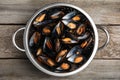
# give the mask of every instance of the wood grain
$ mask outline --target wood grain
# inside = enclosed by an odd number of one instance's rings
[[[0,25],[0,44],[1,42],[0,47],[1,47],[0,50],[0,58],[26,58],[26,57],[25,53],[18,50],[13,46],[12,41],[12,36],[16,30],[24,26],[25,25]],[[120,36],[119,37],[120,33],[120,26],[104,26],[102,27],[107,27],[105,28],[109,31],[110,35],[110,42],[107,47],[103,49],[98,51],[96,54],[95,58],[108,58],[113,59],[111,58],[116,58],[120,59],[120,46],[119,48],[120,44],[120,40],[119,42]],[[103,35],[103,32],[99,30],[100,40],[100,41],[99,45],[104,43],[105,35],[104,33]],[[22,44],[22,34],[23,36],[22,31],[18,36],[17,40],[18,44]]]
[[[0,2],[0,24],[26,24],[26,23],[35,12],[35,11],[44,6],[47,4],[53,3],[56,2],[63,2],[70,3],[82,8],[83,9],[92,17],[96,24],[120,24],[120,0],[55,0],[57,1],[53,0],[23,0],[25,1],[17,0],[6,0],[2,1],[2,0]]]
[[[0,80],[9,80],[7,79],[12,80],[75,80],[73,79],[78,80],[88,80],[86,79],[93,80],[119,80],[120,78],[120,64],[119,60],[93,60],[87,68],[81,72],[78,73],[72,76],[60,78],[59,77],[55,77],[47,75],[37,69],[27,60],[13,59],[15,60],[7,59],[9,60],[5,59],[7,60],[0,60]]]

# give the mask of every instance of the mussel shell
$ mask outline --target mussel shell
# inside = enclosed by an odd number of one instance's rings
[[[42,49],[40,48],[39,47],[36,53],[37,56],[40,56],[42,53]]]
[[[32,47],[36,45],[37,43],[38,45],[38,41],[39,42],[41,38],[41,34],[38,32],[34,32],[30,39],[29,44],[30,47]]]
[[[38,16],[37,17],[33,23],[34,24],[39,23],[37,22],[41,22],[45,19],[46,15],[47,14],[41,14]]]
[[[62,17],[64,14],[64,12],[62,11],[58,11],[54,13],[50,16],[52,19],[57,19]]]
[[[72,56],[68,58],[68,62],[69,61],[76,64],[82,62],[83,61],[83,57],[80,55],[75,54],[73,55]]]
[[[77,27],[77,23],[74,22],[70,20],[62,20],[63,23],[70,29],[76,29]]]
[[[66,20],[70,19],[76,15],[77,13],[78,12],[74,11],[72,12],[71,12],[65,15],[62,19]]]
[[[55,51],[58,52],[60,50],[62,45],[59,39],[57,38],[55,41]]]
[[[58,71],[65,71],[70,70],[71,66],[69,63],[63,62],[60,66],[56,68]]]
[[[50,27],[46,26],[47,27],[44,27],[42,31],[43,35],[48,35],[52,32],[51,31]]]
[[[66,48],[65,50],[61,50],[56,57],[56,62],[60,62],[64,59],[66,55],[68,50]]]
[[[71,19],[74,21],[80,21],[81,19],[80,15],[76,15]]]
[[[45,56],[38,56],[38,61],[47,65],[51,67],[52,67],[56,65],[54,61],[52,59]]]
[[[90,32],[86,32],[82,35],[77,37],[78,40],[82,40],[86,39],[90,36]]]
[[[68,37],[66,37],[62,39],[63,43],[66,44],[72,44],[77,43],[79,42]]]
[[[93,39],[90,35],[90,37],[88,39],[83,42],[82,41],[81,48],[86,48],[92,43]]]
[[[34,22],[33,26],[34,25],[36,27],[42,27],[47,25],[55,21],[53,20],[45,20],[41,22]]]
[[[59,37],[63,32],[64,26],[62,22],[59,22],[55,27],[52,32],[52,35],[55,37]]]
[[[76,46],[75,46],[70,50],[66,56],[66,58],[68,58],[75,54],[76,55],[82,54],[82,50],[78,45]]]
[[[77,29],[76,31],[77,35],[82,35],[85,31],[85,25],[83,24],[81,24]]]
[[[43,49],[44,51],[48,50],[52,50],[53,49],[53,45],[52,42],[49,37],[46,37],[43,45]]]

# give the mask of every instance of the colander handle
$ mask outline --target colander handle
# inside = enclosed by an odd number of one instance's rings
[[[23,52],[25,52],[25,49],[20,48],[16,43],[16,37],[17,33],[23,30],[25,30],[25,27],[23,27],[19,29],[13,34],[12,41],[14,46],[19,50]]]
[[[97,28],[101,30],[105,33],[106,37],[106,39],[103,45],[98,48],[98,50],[100,50],[107,46],[109,42],[110,38],[109,33],[106,29],[106,28],[98,26]]]

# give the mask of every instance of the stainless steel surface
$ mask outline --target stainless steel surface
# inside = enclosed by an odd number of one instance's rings
[[[103,45],[98,48],[98,50],[100,50],[107,46],[110,40],[110,37],[108,32],[105,28],[101,27],[96,27],[101,30],[105,33],[106,37],[106,39]]]
[[[90,62],[91,62],[95,55],[98,48],[98,32],[96,27],[95,24],[92,19],[85,11],[80,8],[70,4],[62,3],[53,3],[55,4],[51,4],[44,7],[38,10],[31,18],[28,22],[25,29],[24,34],[23,43],[24,41],[24,46],[26,54],[29,59],[33,64],[35,66],[40,70],[47,74],[55,76],[64,77],[65,76],[69,76],[79,72],[87,67]],[[57,6],[66,6],[71,7],[76,9],[82,13],[87,17],[91,24],[94,32],[95,38],[95,42],[92,54],[89,59],[84,65],[77,69],[71,72],[61,73],[56,73],[48,70],[43,67],[37,63],[33,56],[30,52],[28,45],[28,36],[30,27],[32,23],[32,22],[37,15],[44,10],[52,7],[56,7]],[[15,39],[13,36],[13,43],[17,49],[21,50],[21,51],[23,50],[19,48],[15,43]],[[107,42],[105,42],[105,45],[102,46],[103,48],[103,46],[107,46],[106,45],[108,42],[110,40],[107,40]],[[106,30],[103,30],[106,32],[106,33],[108,37],[108,34]],[[18,31],[19,33],[19,30],[13,35],[15,36]]]
[[[25,27],[19,29],[13,34],[12,41],[14,46],[19,50],[25,52],[25,49],[20,48],[16,43],[16,37],[17,33],[21,31],[21,30],[25,30]]]

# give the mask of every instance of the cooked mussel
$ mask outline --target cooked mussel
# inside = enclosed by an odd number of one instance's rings
[[[64,70],[62,71],[69,70],[71,67],[72,66],[68,63],[63,62],[57,69],[58,70]]]
[[[36,55],[39,56],[42,54],[42,49],[40,47],[37,51]]]
[[[66,20],[71,19],[73,18],[71,17],[74,17],[77,13],[78,12],[74,11],[72,12],[71,12],[65,15],[62,19]]]
[[[80,15],[77,15],[73,17],[72,20],[75,21],[80,21],[81,17],[80,19]]]
[[[77,26],[78,25],[74,22],[70,20],[62,20],[62,21],[67,27],[71,29],[75,29]]]
[[[55,29],[54,27],[52,34],[53,32],[53,36],[58,37],[62,34],[64,27],[63,23],[61,22],[59,22],[55,27]]]
[[[76,54],[72,55],[72,56],[68,58],[68,62],[69,61],[76,64],[77,63],[79,63],[83,61],[83,57],[81,55],[77,55]]]
[[[62,17],[64,14],[64,12],[62,11],[58,11],[54,13],[50,16],[52,19],[57,19]]]
[[[46,26],[47,27],[44,27],[42,31],[44,35],[49,35],[51,32],[50,27]]]
[[[62,41],[66,44],[70,44],[77,43],[79,42],[68,37],[65,38],[62,39]]]
[[[58,54],[56,58],[56,62],[61,62],[65,57],[68,51],[67,49],[63,49],[65,50],[61,50]]]
[[[38,56],[38,58],[39,62],[43,63],[51,67],[55,66],[55,63],[52,59],[45,56]]]
[[[66,58],[68,58],[75,54],[78,55],[82,53],[82,49],[77,45],[78,46],[75,46],[70,50],[66,56]]]
[[[49,37],[46,37],[44,42],[43,49],[44,51],[48,50],[52,50],[53,49],[53,45]]]
[[[76,31],[77,35],[82,35],[85,31],[85,25],[83,24],[81,24],[77,29]]]
[[[55,51],[58,52],[60,50],[62,45],[59,39],[57,38],[55,41]]]
[[[39,15],[35,20],[33,24],[40,22],[42,22],[45,18],[46,14],[45,13],[40,15]]]
[[[78,40],[82,40],[88,38],[90,36],[90,32],[86,32],[82,35],[77,37]]]
[[[80,48],[85,48],[89,46],[91,44],[92,40],[93,40],[91,36],[88,38],[88,39],[81,43],[83,44],[79,45],[82,47]]]
[[[47,25],[55,21],[53,20],[45,20],[41,22],[35,22],[33,25],[36,27],[42,27]]]
[[[38,32],[34,32],[30,39],[29,44],[30,47],[32,47],[36,44],[38,44],[38,42],[39,42],[41,38],[41,34]]]

